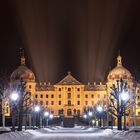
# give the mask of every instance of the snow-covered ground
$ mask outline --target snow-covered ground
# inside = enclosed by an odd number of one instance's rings
[[[2,134],[0,136],[0,140],[123,140],[140,140],[140,129],[133,129],[129,131],[121,131],[106,129],[90,128],[86,127],[76,126],[78,127],[70,128],[54,127],[38,129],[39,130],[30,130],[19,132],[13,132]]]

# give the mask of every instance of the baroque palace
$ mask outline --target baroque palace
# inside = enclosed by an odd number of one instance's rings
[[[133,77],[129,71],[123,66],[122,61],[122,57],[119,55],[117,58],[117,64],[115,68],[111,70],[110,71],[107,77],[107,82],[104,84],[101,83],[99,84],[94,83],[94,84],[89,83],[86,85],[80,82],[76,79],[74,78],[70,72],[59,82],[53,85],[49,83],[43,82],[38,83],[36,80],[34,73],[26,66],[24,54],[22,54],[21,57],[21,63],[19,67],[11,74],[10,81],[10,87],[15,88],[19,82],[19,79],[23,79],[26,83],[26,89],[31,95],[31,99],[34,105],[35,104],[39,104],[44,110],[46,109],[50,111],[54,116],[59,116],[62,109],[63,109],[65,117],[66,116],[72,116],[74,113],[74,109],[81,117],[83,114],[84,108],[96,106],[98,104],[102,104],[107,110],[111,89],[110,87],[114,84],[116,84],[116,80],[120,79],[121,78],[127,82],[130,90],[130,98],[131,98],[135,97],[136,101],[136,105],[132,104],[132,108],[129,114],[127,121],[127,125],[131,126],[134,125],[134,112],[137,121],[137,125],[139,124],[140,126],[140,102],[139,87],[140,89],[139,83],[135,82],[134,83]],[[10,116],[10,111],[9,102],[7,99],[7,103],[5,105],[5,116]],[[136,107],[136,111],[134,111],[134,106]]]

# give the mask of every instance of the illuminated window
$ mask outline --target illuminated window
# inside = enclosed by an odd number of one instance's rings
[[[54,98],[54,95],[52,93],[51,98]]]
[[[88,98],[88,95],[86,93],[85,98]]]
[[[61,95],[59,93],[59,98],[61,98]]]
[[[68,88],[68,91],[71,91],[71,88]]]
[[[77,101],[77,105],[80,105],[80,101]]]
[[[67,94],[68,98],[71,98],[71,93],[69,93]]]
[[[61,101],[59,101],[59,105],[61,105]]]
[[[6,113],[8,113],[8,107],[6,107]]]
[[[51,101],[51,105],[54,105],[54,101]]]
[[[80,91],[80,88],[77,88],[77,91]]]
[[[43,95],[41,93],[40,98],[43,98]]]
[[[79,95],[78,93],[77,98],[80,98],[80,94]]]
[[[46,103],[47,106],[49,104],[47,100]]]
[[[46,96],[47,99],[49,97],[47,93]]]
[[[85,105],[88,105],[88,101],[85,101]]]
[[[69,99],[68,101],[68,105],[71,105],[71,101]]]

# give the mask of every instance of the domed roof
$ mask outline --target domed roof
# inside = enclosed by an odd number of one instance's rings
[[[34,82],[35,80],[35,76],[33,72],[25,65],[25,59],[24,54],[22,54],[21,59],[21,64],[16,70],[15,69],[11,75],[10,80],[11,78],[11,82],[21,80],[21,79],[26,82]]]
[[[126,69],[122,64],[122,57],[119,55],[117,58],[117,66],[109,72],[109,74],[107,78],[108,80],[109,81],[121,79],[121,78],[125,80],[125,79],[128,80],[132,80],[132,76],[130,72],[128,72],[130,71]]]

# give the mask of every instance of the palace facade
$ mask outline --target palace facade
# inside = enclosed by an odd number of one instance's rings
[[[111,89],[110,87],[114,84],[117,85],[116,80],[122,79],[127,82],[130,90],[130,96],[132,100],[136,100],[136,107],[133,103],[129,114],[127,124],[132,126],[134,123],[134,114],[137,119],[137,124],[140,124],[140,96],[139,91],[140,87],[139,83],[135,82],[134,83],[133,77],[130,72],[130,71],[125,68],[122,63],[122,57],[119,55],[117,58],[117,64],[115,68],[111,70],[110,71],[107,77],[107,82],[103,84],[103,83],[100,82],[99,84],[93,83],[94,84],[88,83],[87,85],[80,82],[76,79],[73,76],[70,72],[59,82],[53,85],[49,83],[43,82],[38,83],[36,80],[34,73],[26,66],[24,54],[22,54],[21,59],[21,65],[11,74],[10,83],[11,88],[15,89],[21,78],[26,82],[26,91],[30,93],[31,95],[31,100],[34,105],[39,105],[41,106],[43,110],[48,110],[55,116],[59,116],[63,108],[64,114],[66,116],[70,116],[74,115],[74,110],[81,116],[84,112],[84,108],[93,107],[94,107],[99,104],[104,106],[104,107],[107,111],[108,107]],[[8,109],[8,102],[5,107],[5,115],[10,115],[9,113],[10,109]],[[134,105],[136,108],[136,112],[135,114]]]

